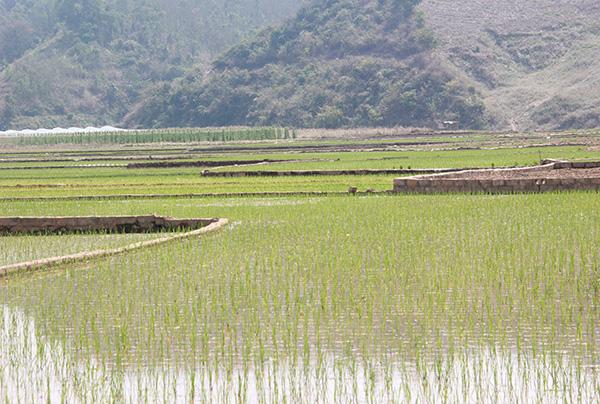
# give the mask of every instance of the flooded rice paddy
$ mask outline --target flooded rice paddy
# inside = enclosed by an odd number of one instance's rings
[[[46,214],[160,213],[181,217],[228,217],[234,225],[216,234],[46,272],[12,277],[0,283],[0,397],[9,401],[234,402],[591,402],[600,401],[600,201],[595,193],[497,196],[384,196],[280,199],[265,198],[263,203],[238,204],[233,200],[139,200],[120,205],[95,201],[0,205],[0,214],[16,210],[30,215],[42,208]]]
[[[159,233],[135,234],[82,234],[44,235],[0,236],[0,266],[15,264],[23,262],[48,258],[90,251],[123,247],[137,242],[149,240],[163,236]]]

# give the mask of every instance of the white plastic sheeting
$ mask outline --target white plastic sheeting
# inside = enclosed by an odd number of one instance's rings
[[[110,126],[104,126],[99,128],[95,127],[91,127],[81,128],[77,127],[63,128],[58,127],[53,129],[42,128],[34,130],[29,129],[18,131],[12,130],[4,131],[0,131],[0,136],[38,135],[55,134],[83,133],[101,133],[110,132],[127,131],[123,129]]]

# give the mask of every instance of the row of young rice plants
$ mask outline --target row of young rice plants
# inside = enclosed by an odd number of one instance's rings
[[[292,152],[283,152],[277,149],[266,149],[250,155],[246,152],[222,152],[214,153],[208,148],[205,155],[189,151],[180,152],[172,157],[180,157],[176,161],[205,160],[209,161],[230,160],[293,160],[287,162],[252,165],[229,166],[219,169],[226,171],[270,170],[369,169],[411,169],[434,168],[493,167],[535,165],[545,158],[574,159],[600,159],[600,152],[583,147],[570,146],[513,148],[465,150],[413,150],[409,149],[396,151],[360,151],[318,152],[300,149]],[[31,170],[32,167],[94,165],[124,165],[130,162],[146,162],[153,153],[145,152],[143,160],[113,160],[37,162],[24,162],[20,163],[8,162],[0,163],[0,168],[9,167],[14,169],[3,171],[3,177],[49,175],[57,171],[69,171],[57,169],[47,170],[43,168],[39,170]],[[81,158],[88,159],[102,156],[86,152]],[[29,170],[13,170],[18,167],[29,168]],[[102,170],[111,168],[97,168]],[[161,157],[155,153],[155,157]]]
[[[322,176],[314,177],[310,176],[269,178],[253,177],[232,178],[225,181],[213,178],[199,178],[194,182],[171,185],[166,177],[165,182],[147,185],[139,184],[112,184],[88,186],[84,184],[72,184],[68,186],[38,184],[30,186],[0,186],[0,198],[7,198],[84,197],[94,196],[119,198],[131,195],[139,196],[148,195],[174,195],[217,194],[278,193],[319,192],[347,192],[350,187],[355,187],[360,191],[372,190],[383,191],[390,190],[394,176]]]
[[[48,146],[69,144],[78,145],[84,145],[97,144],[101,145],[112,144],[133,144],[215,142],[246,141],[252,141],[286,139],[292,139],[296,136],[294,131],[286,128],[268,127],[242,128],[233,127],[229,128],[187,128],[144,130],[93,133],[83,132],[75,133],[53,134],[24,135],[0,138],[0,144],[21,146],[38,145]]]
[[[595,193],[561,193],[537,195],[489,196],[478,195],[239,199],[129,201],[121,204],[105,202],[15,203],[0,205],[0,214],[23,213],[143,214],[152,212],[183,217],[229,217],[233,224],[217,234],[32,276],[10,278],[0,289],[3,304],[0,385],[21,397],[56,395],[70,399],[162,400],[306,402],[391,401],[507,402],[524,401],[594,401],[600,399],[599,361],[600,357],[600,203]],[[8,342],[11,330],[22,336]]]
[[[127,163],[104,160],[102,161],[95,161],[91,162],[83,161],[78,162],[76,161],[47,161],[25,162],[4,162],[0,163],[0,172],[9,170],[34,169],[38,168],[41,169],[46,169],[73,168],[73,169],[85,167],[102,166],[125,166]]]
[[[217,162],[225,160],[231,160],[232,156],[220,155],[202,155],[187,153],[182,153],[177,155],[154,155],[123,157],[108,157],[90,155],[90,157],[72,158],[57,158],[53,160],[40,159],[32,161],[16,160],[4,160],[0,159],[0,170],[34,169],[37,167],[44,169],[71,168],[84,167],[120,166],[125,167],[130,164],[143,163],[178,163],[182,162],[195,163],[201,161]],[[256,160],[259,158],[254,157],[240,156],[239,159],[241,163],[247,160]],[[261,158],[268,158],[271,156],[268,155]],[[234,159],[238,159],[237,155]]]
[[[280,160],[295,160],[291,162],[226,167],[220,170],[288,170],[309,169],[313,170],[324,169],[407,169],[481,167],[521,166],[538,164],[544,158],[580,159],[585,158],[600,158],[600,152],[592,151],[579,147],[550,147],[544,148],[481,150],[412,151],[360,152],[284,153],[279,152],[254,154],[239,153],[212,155],[197,158],[201,160],[217,161],[222,160],[259,160],[263,159]],[[88,170],[74,170],[70,169],[8,170],[2,173],[2,182],[14,179],[53,178],[61,176],[68,178],[87,177],[91,176],[113,178],[117,179],[126,176],[148,175],[153,176],[157,174],[198,173],[201,168],[184,168],[129,170],[121,167],[101,167]]]
[[[161,169],[131,170],[121,167],[103,167],[91,169],[60,169],[10,170],[3,172],[0,181],[0,186],[21,185],[57,184],[61,185],[79,184],[92,186],[100,184],[108,184],[112,185],[126,183],[142,185],[146,184],[172,182],[176,184],[196,181],[200,176],[201,169],[195,168]]]
[[[65,165],[121,164],[146,162],[151,163],[189,161],[209,161],[213,162],[235,160],[244,161],[251,160],[272,159],[276,152],[278,158],[286,160],[290,159],[290,153],[282,153],[277,149],[270,150],[270,146],[279,145],[280,141],[265,145],[266,149],[251,153],[236,151],[228,151],[221,145],[207,147],[200,149],[192,148],[188,145],[182,144],[172,150],[166,147],[160,149],[150,148],[144,148],[129,150],[123,147],[119,149],[110,148],[104,150],[95,148],[91,150],[85,147],[79,148],[80,151],[58,152],[29,155],[5,155],[0,152],[0,168],[21,166],[26,167],[40,166]],[[319,157],[319,153],[310,153],[307,158],[304,153],[293,154],[295,159],[309,159]]]

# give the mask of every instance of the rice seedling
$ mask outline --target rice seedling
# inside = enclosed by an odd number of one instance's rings
[[[318,177],[304,176],[300,177],[250,178],[205,178],[201,176],[202,168],[172,168],[128,170],[124,167],[99,167],[83,169],[31,169],[32,163],[21,163],[29,167],[22,170],[0,170],[0,198],[37,197],[133,195],[178,195],[222,193],[277,192],[305,192],[324,191],[343,192],[354,186],[361,191],[372,189],[380,191],[391,189],[393,177],[389,175],[361,176]],[[564,147],[482,150],[357,152],[311,153],[282,153],[275,148],[272,153],[248,154],[238,153],[210,155],[201,159],[216,161],[220,160],[269,159],[296,160],[296,162],[225,168],[221,170],[292,170],[315,169],[390,169],[464,167],[482,167],[538,164],[541,152],[546,157],[578,158],[599,156],[598,152],[579,147]],[[88,157],[102,151],[79,152]],[[178,151],[183,159],[188,151]],[[134,152],[126,151],[129,156]]]
[[[149,181],[145,184],[140,182],[134,177],[123,179],[121,183],[109,184],[85,184],[84,180],[77,180],[77,183],[67,184],[54,183],[5,186],[0,185],[0,198],[72,197],[96,196],[143,195],[181,195],[227,193],[286,192],[346,192],[350,186],[356,186],[361,192],[371,188],[379,191],[391,189],[392,177],[380,175],[369,176],[293,177],[263,178],[256,177],[220,179],[201,177],[197,174],[188,176],[184,175],[159,178],[154,179],[155,183]]]
[[[445,150],[436,150],[430,146],[416,150],[378,151],[330,152],[314,153],[302,153],[300,161],[241,167],[222,167],[219,171],[277,170],[354,169],[408,169],[431,168],[459,168],[478,167],[487,168],[509,166],[519,166],[538,165],[542,158],[578,159],[585,158],[600,158],[600,153],[583,147],[571,146],[515,148],[509,147],[485,149]],[[270,158],[280,158],[285,155],[274,154]],[[313,161],[318,158],[323,161]]]
[[[123,234],[101,233],[82,233],[81,234],[43,235],[0,236],[0,266],[41,259],[72,254],[82,252],[114,248],[154,238],[160,237],[160,234]]]

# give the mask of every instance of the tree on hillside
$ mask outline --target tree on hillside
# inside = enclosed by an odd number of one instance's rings
[[[118,122],[140,99],[141,95],[162,83],[182,77],[187,70],[204,71],[214,56],[239,41],[241,37],[264,25],[281,20],[295,11],[302,0],[6,0],[0,0],[0,103],[4,103],[9,95],[13,97],[12,109],[1,116],[5,125],[16,128],[40,126],[84,126]]]
[[[26,22],[17,20],[9,22],[1,27],[0,28],[0,64],[9,63],[17,59],[33,45],[35,41],[35,34],[33,28],[28,24]]]
[[[115,32],[113,31],[117,28],[116,19],[108,10],[106,3],[101,0],[59,0],[57,4],[57,16],[65,25],[70,30],[78,34],[79,38],[84,42],[97,41],[101,43],[107,43],[111,41]]]

